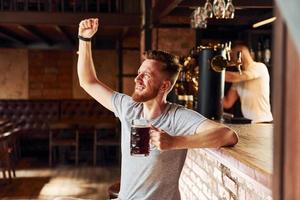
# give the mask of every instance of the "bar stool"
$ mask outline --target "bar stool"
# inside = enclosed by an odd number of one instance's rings
[[[15,130],[5,132],[0,134],[0,168],[2,168],[3,179],[7,180],[7,178],[6,173],[8,176],[9,181],[11,181],[12,177],[16,177],[15,168],[15,161],[14,157],[15,149],[15,135],[13,134],[17,133],[18,129],[13,129]]]
[[[55,160],[55,152],[53,155],[53,150],[55,147],[66,146],[73,146],[75,149],[75,164],[78,165],[78,159],[79,139],[79,133],[77,129],[71,124],[67,123],[55,123],[49,125],[49,166],[51,167],[53,163],[53,160]]]
[[[108,191],[109,198],[112,199],[118,198],[119,193],[120,189],[120,182],[118,182],[120,181],[116,182],[109,186]]]
[[[118,130],[119,130],[118,126],[119,126],[118,122],[116,118],[105,118],[107,119],[102,119],[100,123],[94,125],[94,140],[93,157],[93,161],[94,167],[97,163],[97,147],[103,147],[114,146],[118,148],[118,163],[120,160],[120,152],[119,154],[120,149],[117,147],[120,147],[120,135]]]

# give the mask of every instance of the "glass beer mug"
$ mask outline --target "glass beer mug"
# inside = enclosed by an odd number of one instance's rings
[[[147,120],[143,119],[133,119],[131,123],[130,145],[130,154],[133,156],[148,156],[150,151],[150,143],[149,145],[150,139],[150,125]]]

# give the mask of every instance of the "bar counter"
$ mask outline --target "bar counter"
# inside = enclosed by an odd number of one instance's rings
[[[239,142],[233,147],[226,147],[218,149],[192,149],[188,150],[187,157],[180,180],[180,188],[183,199],[268,199],[272,199],[272,195],[273,149],[273,124],[246,124],[240,125],[226,124],[238,133],[239,137]]]

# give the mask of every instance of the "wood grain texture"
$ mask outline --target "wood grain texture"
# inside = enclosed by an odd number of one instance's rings
[[[273,62],[272,64],[273,68],[272,79],[273,91],[272,95],[274,123],[274,138],[273,143],[275,148],[273,153],[274,157],[273,164],[274,168],[273,184],[273,200],[281,200],[283,195],[282,195],[283,163],[283,156],[284,152],[283,150],[284,136],[283,132],[284,128],[284,120],[285,116],[283,115],[285,107],[283,106],[285,101],[285,77],[286,71],[285,69],[286,51],[285,39],[286,35],[286,27],[281,16],[278,6],[276,5],[274,14],[277,18],[274,23],[273,34],[273,39],[274,43],[272,51],[273,52]]]
[[[249,124],[245,125],[228,125],[238,133],[239,137],[239,142],[233,147],[226,147],[218,149],[207,149],[208,152],[218,158],[218,160],[222,162],[226,162],[226,165],[230,167],[231,166],[255,180],[259,182],[268,188],[272,188],[273,158],[273,124]]]
[[[285,111],[284,115],[285,119],[284,134],[283,132],[285,138],[284,149],[284,199],[288,200],[293,199],[300,199],[300,173],[299,175],[300,167],[300,137],[299,133],[300,129],[300,81],[299,77],[300,75],[300,55],[296,48],[293,40],[288,33],[286,42],[287,42],[287,53],[286,66],[286,89],[285,87],[286,94]]]

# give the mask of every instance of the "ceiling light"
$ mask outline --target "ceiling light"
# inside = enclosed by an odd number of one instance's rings
[[[276,17],[271,17],[271,18],[258,22],[252,25],[254,26],[251,27],[255,28],[268,24],[274,22],[276,19]]]

